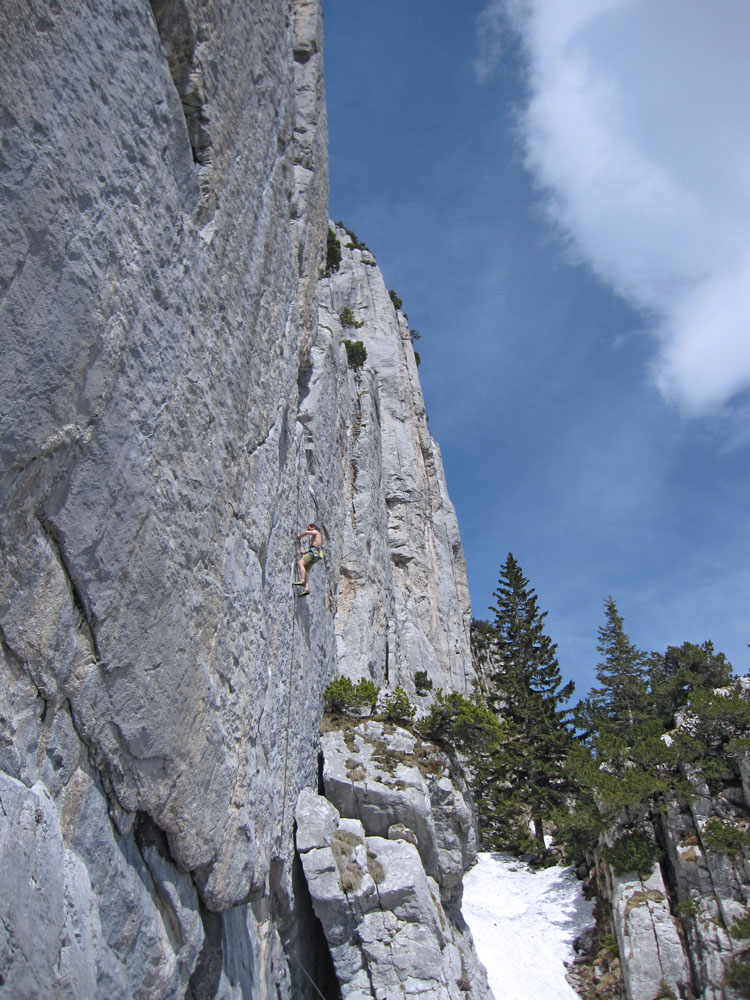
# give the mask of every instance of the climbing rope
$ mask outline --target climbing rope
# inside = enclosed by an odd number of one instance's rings
[[[296,597],[292,619],[292,636],[291,649],[292,653],[289,671],[289,680],[287,698],[287,714],[285,740],[285,758],[281,824],[280,833],[280,847],[283,842],[285,823],[288,776],[289,736],[291,713],[292,687],[292,681],[296,666]],[[300,492],[299,455],[297,461],[297,489],[294,526],[299,524],[299,500]],[[295,544],[295,564],[297,556],[297,548]]]
[[[293,954],[292,956],[298,964],[313,987],[318,995],[323,1000],[328,1000],[318,987],[313,979],[298,956]]]

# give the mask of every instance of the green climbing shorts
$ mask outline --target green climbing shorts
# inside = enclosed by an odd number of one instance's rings
[[[324,555],[323,550],[316,546],[310,546],[309,550],[302,555],[302,564],[307,568],[311,567],[314,563],[323,559]]]

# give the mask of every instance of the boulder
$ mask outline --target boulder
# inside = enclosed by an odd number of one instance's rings
[[[476,854],[476,835],[472,811],[457,780],[452,779],[452,763],[438,748],[391,724],[367,720],[354,727],[327,733],[321,739],[324,760],[323,777],[326,795],[343,816],[359,818],[370,836],[389,838],[394,827],[408,830],[414,840],[426,872],[436,880],[446,904],[455,894],[460,903],[460,884],[464,872],[474,861]]]
[[[399,834],[412,832],[402,825],[395,840],[369,834],[361,820],[342,816],[326,799],[304,789],[296,802],[297,844],[315,912],[320,919],[332,956],[343,1000],[399,1000],[428,996],[437,1000],[492,1000],[485,973],[476,956],[468,930],[459,928],[443,906],[437,882],[426,872],[417,846]]]

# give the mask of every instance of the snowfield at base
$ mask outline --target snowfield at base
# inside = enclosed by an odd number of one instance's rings
[[[575,957],[573,942],[584,929],[593,924],[593,903],[585,900],[572,868],[553,867],[535,872],[510,855],[497,853],[479,853],[477,865],[465,875],[462,912],[471,930],[479,957],[487,969],[489,981],[497,1000],[581,1000],[565,979],[565,963],[571,963]]]

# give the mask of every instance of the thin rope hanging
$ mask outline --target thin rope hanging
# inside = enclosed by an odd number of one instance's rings
[[[280,835],[280,841],[283,842],[285,822],[288,776],[289,736],[291,713],[292,687],[292,680],[296,665],[296,596],[292,619],[291,663],[289,669],[289,679],[287,697],[287,714],[285,740],[285,758]],[[299,502],[300,490],[299,457],[297,463],[297,490],[295,512],[295,529],[299,522]],[[298,554],[297,545],[295,545],[295,567]]]

